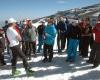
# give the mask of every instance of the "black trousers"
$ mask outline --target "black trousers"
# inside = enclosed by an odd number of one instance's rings
[[[96,48],[96,43],[94,42],[90,53],[89,60],[89,61],[94,62],[95,56],[96,58],[96,52],[95,54]]]
[[[44,56],[47,60],[47,55],[49,55],[49,60],[52,60],[53,56],[53,45],[44,44],[44,50],[43,48]]]
[[[20,46],[18,44],[17,46],[11,47],[12,53],[12,60],[11,61],[12,65],[12,69],[16,69],[16,65],[18,57],[19,56],[23,61],[23,65],[26,71],[27,70],[30,68],[27,62],[26,56],[24,54],[20,48]]]
[[[89,43],[89,37],[87,36],[83,36],[82,38],[81,36],[80,48],[81,53],[82,57],[88,57],[88,53]]]
[[[60,51],[58,50],[63,50],[65,48],[66,40],[66,34],[58,34],[57,39],[58,52]]]
[[[3,53],[2,55],[3,49],[0,49],[0,62],[3,66],[5,64],[4,57]]]
[[[79,55],[81,55],[81,51],[82,45],[82,38],[79,38],[79,53],[80,51]]]
[[[96,65],[100,64],[100,43],[95,43],[97,42],[93,43],[96,45],[94,45],[95,53],[94,53],[90,55],[94,56],[94,65]]]
[[[29,46],[29,42],[27,41],[25,41],[23,45],[24,52],[25,56],[28,56],[29,54],[29,49],[30,51]]]
[[[25,41],[22,41],[22,50],[25,55]]]
[[[94,43],[94,39],[92,35],[89,39],[90,50],[91,48],[91,51]]]
[[[36,42],[35,41],[33,42],[29,42],[29,57],[31,57],[31,52],[33,49],[33,54],[36,54]]]

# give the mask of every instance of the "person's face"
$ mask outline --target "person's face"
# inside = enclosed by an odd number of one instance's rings
[[[28,25],[28,20],[24,21],[26,22],[26,25]]]
[[[12,23],[12,27],[13,25],[14,27],[18,25],[16,23]]]
[[[32,25],[32,21],[29,21],[29,25],[31,26]]]
[[[53,19],[48,19],[48,24],[52,24],[53,23]]]
[[[89,24],[91,22],[88,20],[86,20],[86,23]]]
[[[30,27],[32,24],[32,23],[29,19],[29,21],[27,21],[27,23]]]
[[[64,21],[64,18],[62,17],[59,19],[62,21]]]
[[[0,31],[0,34],[3,34],[4,32],[5,31]]]
[[[91,22],[86,18],[84,18],[83,21],[84,24],[89,24]]]

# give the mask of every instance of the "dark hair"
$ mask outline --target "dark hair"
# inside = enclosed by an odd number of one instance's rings
[[[100,18],[100,14],[99,13],[98,18]]]
[[[48,18],[51,19],[55,19],[52,17]]]
[[[5,20],[5,24],[8,24],[8,22],[9,21]]]

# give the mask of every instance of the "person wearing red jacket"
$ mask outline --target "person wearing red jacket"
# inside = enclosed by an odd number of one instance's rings
[[[94,28],[93,27],[94,39],[95,37],[94,42],[93,48],[90,54],[89,60],[86,62],[90,63],[94,63],[93,64],[92,68],[95,68],[99,66],[100,60],[100,18],[98,18],[97,22]]]

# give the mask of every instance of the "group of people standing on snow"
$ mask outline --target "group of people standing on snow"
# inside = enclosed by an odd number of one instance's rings
[[[16,65],[18,57],[18,56],[22,59],[23,63],[23,65],[27,74],[30,75],[34,72],[31,68],[27,61],[28,58],[29,60],[32,58],[32,54],[31,54],[32,52],[35,58],[38,55],[35,53],[43,53],[44,59],[43,60],[44,63],[48,62],[52,62],[53,58],[53,47],[56,42],[57,42],[58,53],[60,54],[66,49],[67,56],[66,58],[66,62],[75,62],[77,61],[77,57],[78,55],[84,58],[86,58],[89,56],[89,61],[88,59],[87,63],[92,63],[94,68],[98,66],[99,66],[100,60],[100,21],[100,15],[97,19],[96,25],[93,27],[90,23],[90,18],[88,17],[84,17],[81,21],[77,20],[73,20],[71,23],[66,17],[62,16],[57,20],[56,22],[54,18],[49,18],[44,21],[40,21],[40,25],[37,28],[33,25],[31,20],[29,19],[24,20],[24,21],[19,24],[17,22],[15,19],[11,18],[5,22],[6,24],[0,32],[0,65],[6,65],[5,61],[4,60],[4,56],[3,52],[4,52],[5,45],[4,43],[6,42],[7,53],[12,55],[11,64],[12,62],[12,75],[15,75],[21,72],[16,69]],[[89,47],[89,45],[91,49],[90,53],[90,57],[88,54]],[[77,49],[79,45],[79,52],[77,52]],[[57,39],[55,42],[55,38],[57,34]],[[37,46],[37,41],[38,43],[38,49]],[[44,24],[47,22],[47,25]],[[37,40],[38,37],[38,42]],[[67,41],[67,45],[66,43]],[[43,52],[42,51],[43,49]]]

